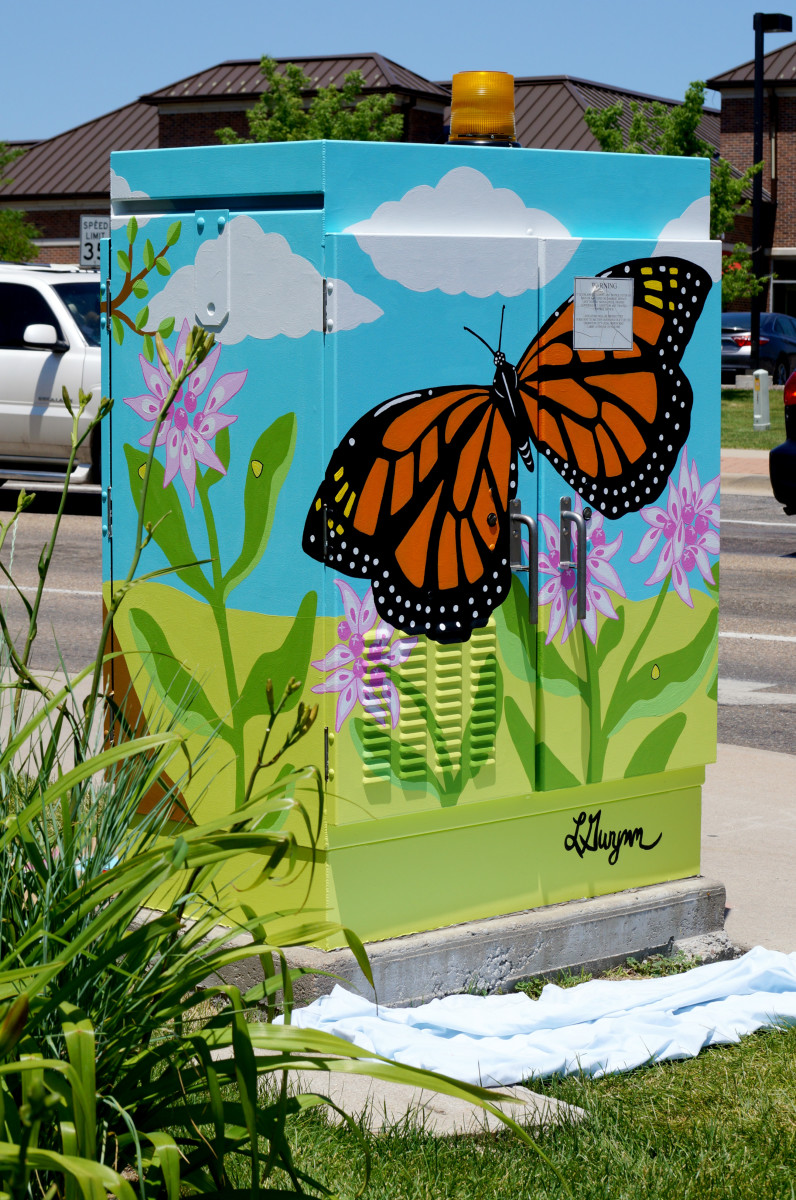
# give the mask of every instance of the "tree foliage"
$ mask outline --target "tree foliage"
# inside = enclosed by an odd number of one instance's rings
[[[0,260],[15,262],[29,261],[38,257],[38,249],[31,240],[39,234],[39,230],[25,220],[25,214],[21,211],[2,208],[0,212]],[[25,152],[18,149],[11,149],[4,143],[0,141],[0,190],[14,181],[5,175],[8,164]]]
[[[269,87],[247,113],[250,137],[244,139],[229,127],[218,130],[217,135],[224,144],[324,139],[367,141],[393,141],[401,138],[404,118],[393,110],[395,99],[392,94],[363,97],[364,79],[360,71],[352,71],[346,75],[341,90],[334,85],[319,89],[306,108],[302,93],[312,89],[312,82],[298,66],[290,62],[280,71],[275,60],[265,55],[261,61],[261,71]]]
[[[705,83],[697,81],[690,84],[681,105],[668,106],[660,102],[630,102],[631,120],[626,137],[620,123],[624,108],[620,102],[601,110],[588,107],[583,117],[602,150],[619,153],[649,153],[673,156],[702,157],[712,159],[710,202],[710,237],[719,240],[733,227],[736,217],[748,211],[751,201],[745,194],[754,176],[762,169],[762,163],[755,164],[739,176],[735,176],[729,162],[721,157],[713,159],[713,149],[697,132],[703,114]],[[736,244],[732,255],[723,258],[722,297],[724,304],[756,295],[762,290],[766,278],[753,275],[751,254],[743,244]]]

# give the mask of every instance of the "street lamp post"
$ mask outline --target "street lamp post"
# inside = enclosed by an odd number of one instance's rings
[[[753,24],[755,38],[753,145],[753,162],[758,164],[763,158],[764,60],[764,33],[769,32],[792,32],[792,18],[783,13],[754,13]],[[755,276],[761,277],[766,267],[762,243],[762,172],[757,172],[752,181],[752,247],[753,269]],[[751,297],[751,335],[750,358],[753,371],[759,368],[761,294]]]

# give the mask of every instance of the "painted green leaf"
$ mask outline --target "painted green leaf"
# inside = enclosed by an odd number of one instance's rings
[[[145,515],[146,520],[152,522],[154,528],[154,539],[171,565],[176,565],[193,562],[198,558],[190,541],[179,497],[173,483],[164,489],[164,467],[157,459],[153,459],[151,468]],[[143,472],[148,457],[146,453],[128,444],[124,447],[133,502],[136,509],[140,503],[143,487]],[[184,567],[176,573],[185,584],[209,602],[212,598],[212,588],[199,565]]]
[[[516,677],[532,684],[536,683],[536,628],[528,624],[528,596],[518,576],[513,575],[509,596],[504,603],[494,611],[499,643],[505,664]]]
[[[121,346],[124,339],[124,327],[120,319],[113,314],[111,318],[113,337],[117,344]]]
[[[151,336],[148,333],[144,338],[144,355],[150,363],[154,362],[154,342]]]
[[[129,243],[132,244],[135,240],[138,230],[138,224],[136,219],[134,216],[129,219],[126,229],[127,237]]]
[[[148,285],[144,279],[139,279],[133,284],[132,289],[134,295],[139,299],[145,298],[149,293]]]
[[[131,269],[130,259],[128,253],[122,250],[117,250],[117,261],[121,270],[125,272],[128,275]]]
[[[640,717],[663,716],[674,712],[693,694],[706,674],[714,655],[718,611],[713,607],[700,629],[689,644],[672,653],[658,656],[641,665],[622,690],[621,695],[613,697],[612,706],[622,702],[624,710],[605,735],[610,737],[618,732],[630,721]]]
[[[658,725],[642,740],[632,757],[624,773],[625,777],[658,772],[665,770],[672,752],[685,727],[687,720],[686,713],[679,712],[673,714]]]
[[[165,257],[159,256],[155,262],[157,272],[162,276],[166,276],[170,275],[171,271],[170,265]]]
[[[625,628],[625,605],[620,605],[616,607],[617,619],[605,618],[597,638],[597,658],[600,663],[604,662],[607,657],[622,641]]]
[[[181,221],[176,221],[169,226],[166,239],[166,244],[171,247],[178,241],[181,233]]]
[[[540,742],[537,747],[537,789],[547,791],[571,787],[579,786],[580,782],[558,758],[545,742]]]
[[[716,665],[706,688],[706,695],[712,700],[717,703],[718,697],[718,666]]]
[[[286,478],[292,460],[296,437],[296,418],[294,413],[287,413],[280,417],[258,438],[252,451],[245,484],[243,505],[245,517],[243,544],[239,556],[224,576],[223,597],[225,601],[231,593],[254,569],[265,552],[275,516],[277,498]]]
[[[172,334],[175,324],[175,317],[169,317],[163,319],[158,326],[158,331],[162,338],[166,339]]]
[[[540,643],[538,650],[537,669],[544,688],[547,692],[564,697],[584,694],[586,685],[584,680],[565,662],[560,649],[555,643],[546,644]]]
[[[154,265],[155,257],[154,247],[149,239],[147,239],[144,246],[143,255],[143,259],[144,265],[147,271],[151,270]]]
[[[157,693],[171,712],[179,715],[181,725],[189,731],[207,738],[220,726],[220,720],[200,685],[174,656],[164,632],[152,614],[144,609],[133,607],[127,612],[131,630],[137,648],[142,657],[142,666],[151,679]]]
[[[309,592],[304,596],[292,625],[280,647],[260,655],[252,666],[240,696],[239,704],[244,720],[267,713],[266,685],[269,678],[272,682],[274,698],[278,702],[291,676],[306,681],[309,666],[317,605],[317,596],[315,592]],[[288,711],[296,705],[301,697],[301,691],[297,690],[288,700],[283,711]]]
[[[215,452],[227,471],[229,467],[230,457],[230,442],[229,429],[227,426],[217,434],[215,440]],[[207,489],[212,486],[224,477],[218,471],[211,468],[207,468],[204,473],[204,485]]]
[[[141,309],[137,316],[135,321],[136,329],[141,330],[147,323],[149,316],[149,307],[147,306]]]
[[[535,735],[534,731],[526,717],[513,697],[507,696],[504,703],[504,710],[508,730],[532,790],[536,788],[535,773],[535,762],[536,758]]]

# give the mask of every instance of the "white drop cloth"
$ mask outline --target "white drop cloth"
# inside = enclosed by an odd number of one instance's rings
[[[293,1025],[328,1032],[394,1061],[442,1073],[462,1081],[489,1086],[513,1084],[534,1076],[582,1072],[595,1076],[627,1070],[648,1062],[695,1056],[703,1047],[732,1041],[761,1027],[796,1022],[796,955],[756,948],[739,959],[697,967],[680,975],[629,981],[596,980],[565,989],[549,983],[536,1002],[521,993],[491,996],[457,995],[409,1008],[380,1007],[340,987],[292,1015]]]

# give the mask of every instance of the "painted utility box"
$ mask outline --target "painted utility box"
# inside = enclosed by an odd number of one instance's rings
[[[239,805],[261,738],[267,678],[278,693],[291,674],[304,682],[297,700],[320,703],[319,718],[292,761],[324,764],[327,786],[324,831],[310,903],[318,913],[376,939],[698,873],[703,766],[715,757],[719,516],[719,245],[708,240],[709,165],[705,160],[445,146],[318,142],[114,154],[105,389],[115,397],[103,468],[112,496],[112,528],[105,542],[105,588],[128,570],[148,439],[169,383],[151,344],[158,328],[178,364],[195,321],[215,332],[216,348],[181,391],[157,447],[148,514],[161,519],[139,569],[181,568],[134,589],[116,620],[115,689],[120,696],[130,680],[142,708],[175,711],[191,676],[198,688],[185,729],[195,750],[219,732],[195,786],[204,815]],[[287,891],[262,890],[262,906],[285,908]]]

